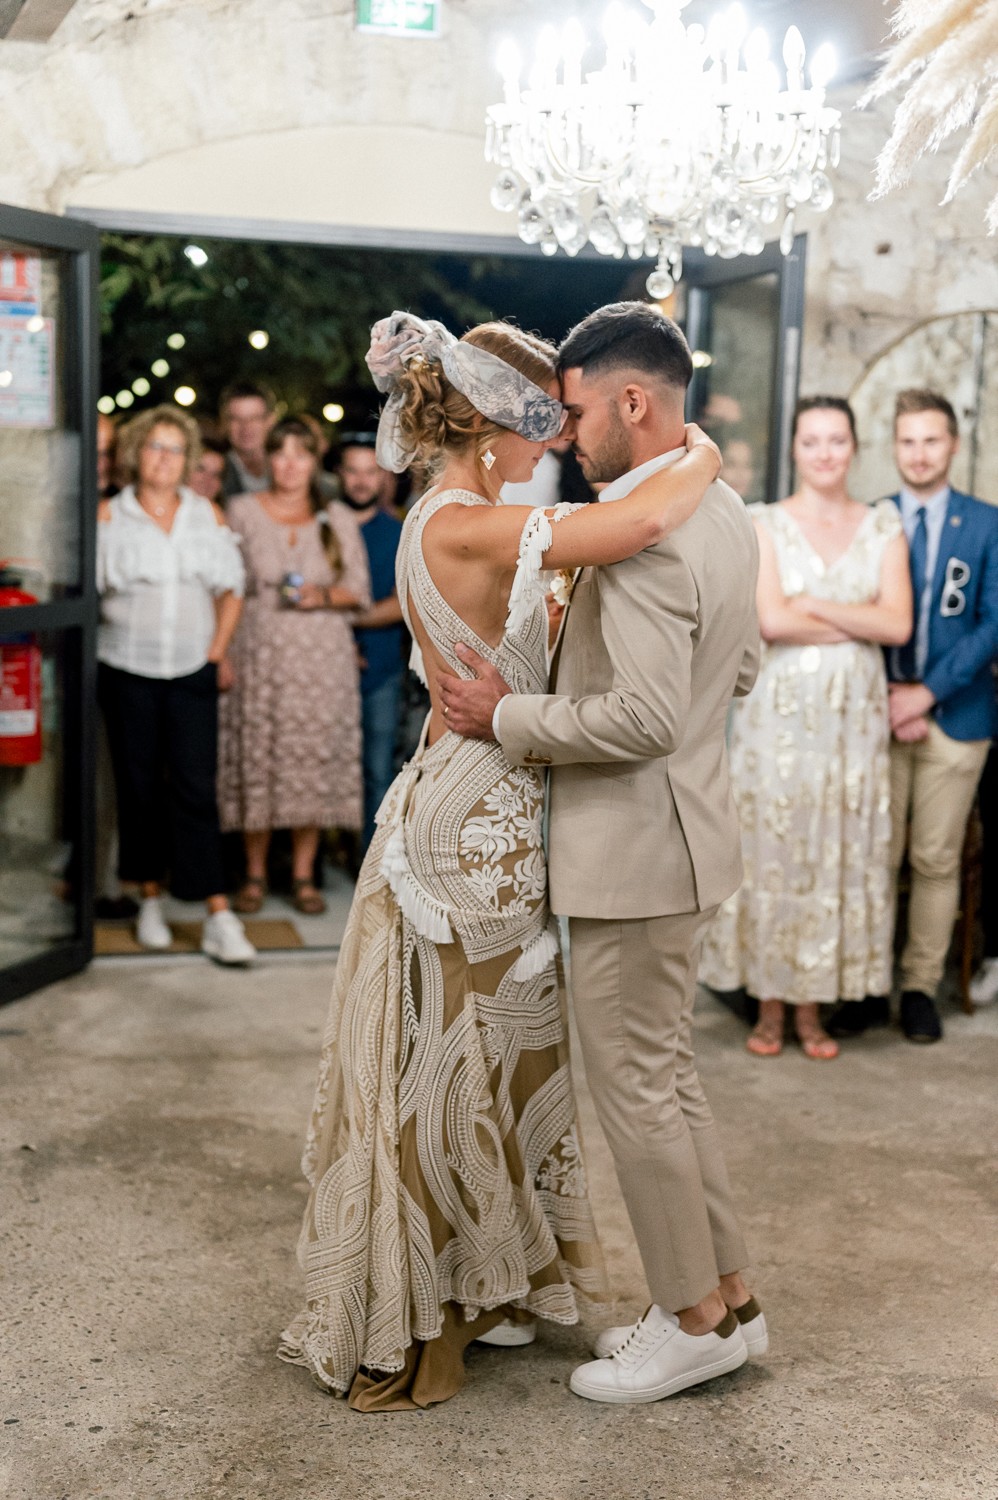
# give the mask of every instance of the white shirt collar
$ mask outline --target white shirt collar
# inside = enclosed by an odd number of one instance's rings
[[[614,501],[625,497],[644,480],[660,470],[673,464],[687,453],[685,446],[670,450],[649,460],[619,477],[603,489],[598,497],[599,502]]]
[[[905,515],[914,515],[920,506],[924,505],[927,519],[931,516],[943,510],[948,502],[951,487],[947,484],[923,501],[917,497],[903,485],[900,491],[902,510]]]

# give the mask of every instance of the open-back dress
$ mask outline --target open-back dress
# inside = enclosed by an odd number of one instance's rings
[[[604,1292],[603,1265],[590,1209],[568,1060],[564,986],[557,936],[547,904],[542,772],[509,764],[500,746],[446,733],[429,747],[425,729],[420,747],[393,784],[379,813],[377,833],[362,867],[339,959],[302,1167],[311,1187],[299,1244],[307,1305],[281,1337],[280,1357],[309,1368],[320,1383],[365,1410],[424,1406],[452,1395],[461,1386],[463,1347],[505,1317],[577,1321],[577,1292],[598,1299]],[[472,674],[453,652],[456,641],[470,643],[518,693],[547,691],[547,619],[539,564],[552,534],[544,511],[533,511],[524,529],[506,633],[496,648],[481,640],[449,606],[431,580],[421,549],[424,526],[443,506],[489,504],[471,491],[447,490],[420,503],[406,519],[397,565],[399,596],[410,632],[415,618],[441,658],[462,678]]]

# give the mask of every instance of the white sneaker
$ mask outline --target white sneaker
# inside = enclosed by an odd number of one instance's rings
[[[983,1006],[993,1003],[998,997],[998,957],[985,957],[969,986],[969,996],[974,1006]]]
[[[744,1307],[735,1310],[750,1359],[760,1358],[768,1352],[769,1344],[767,1324],[763,1313],[753,1297]],[[591,1348],[596,1358],[608,1358],[625,1342],[637,1325],[621,1325],[603,1330],[593,1341]],[[742,1315],[747,1309],[754,1315],[747,1318]]]
[[[577,1367],[569,1381],[572,1392],[591,1400],[619,1404],[633,1404],[657,1401],[689,1387],[731,1371],[745,1363],[748,1354],[740,1326],[735,1320],[733,1330],[725,1337],[716,1332],[701,1336],[689,1336],[680,1329],[678,1318],[653,1304],[622,1345],[608,1357]]]
[[[209,915],[203,926],[201,949],[204,953],[218,963],[232,965],[246,965],[256,957],[256,950],[247,937],[242,923],[232,910],[225,909]]]
[[[528,1323],[517,1323],[509,1319],[504,1319],[491,1330],[475,1339],[473,1342],[498,1347],[524,1347],[535,1342],[537,1329],[536,1321]]]
[[[142,898],[136,928],[136,939],[143,948],[162,951],[170,948],[173,940],[171,931],[163,916],[161,898],[157,897]]]

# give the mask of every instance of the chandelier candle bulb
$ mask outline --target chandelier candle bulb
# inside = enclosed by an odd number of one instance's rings
[[[577,89],[582,83],[582,61],[586,44],[585,34],[580,23],[575,17],[565,24],[562,32],[563,80],[566,88],[572,90]]]
[[[519,78],[521,67],[521,60],[518,48],[507,38],[501,43],[497,59],[499,71],[502,77],[506,104],[514,107],[519,101]]]
[[[810,69],[811,82],[813,87],[822,90],[828,87],[837,70],[837,57],[834,47],[828,43],[823,43],[817,50],[811,62]]]
[[[752,32],[745,43],[744,54],[746,69],[749,73],[756,73],[769,61],[770,53],[770,45],[768,35],[763,28],[757,27]]]
[[[783,57],[787,72],[788,88],[792,91],[802,90],[803,86],[803,74],[806,52],[802,35],[796,25],[791,25],[785,35],[783,47]]]

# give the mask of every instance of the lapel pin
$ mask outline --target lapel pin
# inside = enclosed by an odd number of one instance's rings
[[[962,518],[958,516],[954,516],[950,518],[950,522],[951,526],[957,527],[961,525]]]

